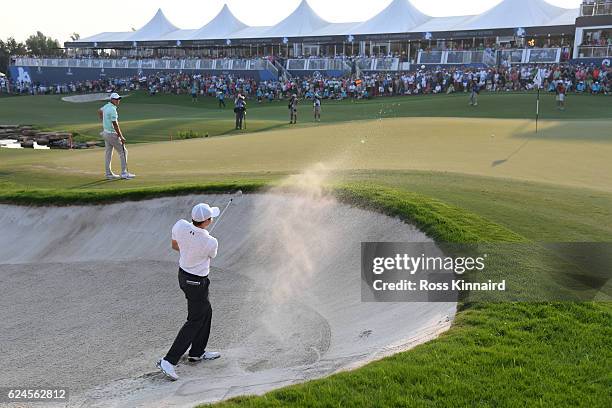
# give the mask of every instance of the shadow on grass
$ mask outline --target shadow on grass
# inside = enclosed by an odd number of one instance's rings
[[[558,122],[551,126],[540,127],[537,134],[535,131],[527,130],[523,132],[517,133],[512,136],[514,138],[523,138],[527,137],[535,140],[566,141],[574,141],[597,142],[612,143],[612,134],[610,131],[610,120],[586,120],[578,122]]]
[[[248,126],[248,122],[246,128],[247,129],[239,130],[233,128],[219,134],[219,136],[224,136],[233,135],[239,133],[257,133],[266,131],[271,130],[279,129],[286,126],[286,124],[284,123],[279,123],[277,124],[264,127],[251,129]]]
[[[517,154],[523,149],[525,148],[530,141],[528,137],[519,147],[508,155],[505,159],[497,160],[493,161],[491,165],[491,167],[496,167],[504,164],[508,162],[511,158]]]
[[[78,185],[68,188],[68,190],[73,190],[90,188],[121,181],[121,179],[111,179],[113,180],[101,179],[103,180],[99,180],[84,184]]]

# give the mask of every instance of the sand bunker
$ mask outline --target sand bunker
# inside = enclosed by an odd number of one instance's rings
[[[89,94],[75,95],[64,97],[62,97],[62,101],[66,102],[75,103],[85,103],[99,101],[108,101],[110,97],[110,93],[95,93],[93,94]],[[125,95],[121,97],[126,97],[130,95]]]
[[[194,364],[183,361],[176,370],[181,377],[177,382],[168,382],[154,369],[155,360],[166,353],[186,315],[186,303],[177,283],[177,254],[170,249],[170,228],[178,218],[187,218],[192,204],[203,201],[223,207],[229,198],[223,195],[193,196],[99,206],[52,208],[0,207],[0,345],[4,355],[0,383],[24,386],[62,386],[70,388],[70,406],[105,407],[185,407],[244,394],[260,393],[286,385],[324,376],[420,344],[448,328],[455,312],[454,303],[362,303],[360,296],[360,241],[431,241],[426,236],[400,220],[341,204],[331,198],[269,193],[239,196],[215,231],[221,248],[211,273],[211,300],[213,307],[213,327],[208,349],[222,352],[222,359]]]

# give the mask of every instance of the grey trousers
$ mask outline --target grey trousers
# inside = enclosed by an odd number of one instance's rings
[[[103,131],[101,134],[105,142],[105,166],[106,176],[112,175],[111,164],[113,153],[113,149],[116,150],[120,157],[121,163],[122,173],[127,173],[127,149],[121,142],[117,134],[113,132],[109,132]]]

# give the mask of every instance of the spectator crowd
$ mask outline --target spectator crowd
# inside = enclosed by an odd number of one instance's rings
[[[496,92],[527,91],[536,88],[538,83],[545,91],[554,92],[558,84],[562,83],[568,92],[596,94],[612,94],[612,68],[582,65],[555,64],[551,65],[501,67],[491,68],[472,68],[460,67],[446,68],[421,66],[415,71],[396,73],[367,73],[358,78],[354,76],[338,77],[312,76],[308,77],[258,81],[252,78],[242,78],[229,75],[196,75],[185,73],[160,73],[123,78],[112,78],[96,80],[78,81],[50,86],[28,83],[12,83],[12,93],[33,95],[44,94],[94,93],[111,91],[122,92],[144,90],[152,96],[159,94],[191,94],[195,101],[199,95],[219,98],[219,105],[225,105],[224,98],[233,98],[239,93],[258,102],[287,99],[294,94],[301,98],[312,98],[316,95],[323,99],[358,99],[385,96],[416,95],[464,92],[470,91],[472,84],[478,84],[481,91]]]

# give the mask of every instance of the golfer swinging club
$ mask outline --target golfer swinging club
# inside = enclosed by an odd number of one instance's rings
[[[157,367],[170,379],[174,381],[179,378],[174,369],[180,359],[189,348],[188,361],[193,362],[216,359],[220,357],[220,353],[205,350],[208,342],[211,327],[212,309],[209,300],[209,288],[210,282],[208,277],[211,259],[217,256],[218,240],[211,236],[206,229],[211,225],[213,218],[219,216],[219,208],[211,207],[207,204],[198,204],[192,210],[192,223],[185,220],[179,220],[172,229],[172,248],[180,253],[178,279],[180,288],[184,293],[187,300],[188,314],[186,322],[180,330],[174,342],[165,357],[157,362]]]
[[[128,172],[127,163],[127,150],[125,146],[126,140],[123,135],[118,123],[118,117],[117,108],[119,105],[122,97],[116,93],[110,94],[110,101],[100,109],[98,111],[98,115],[103,124],[103,130],[100,134],[103,138],[105,142],[105,161],[106,179],[111,180],[120,178],[123,179],[131,179],[136,176]],[[122,171],[120,176],[113,173],[111,169],[111,164],[114,148],[120,156]]]

